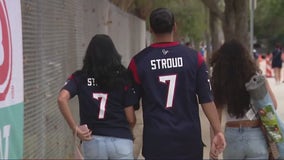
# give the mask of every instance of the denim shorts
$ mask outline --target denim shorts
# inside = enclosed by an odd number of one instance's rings
[[[82,144],[82,148],[83,154],[85,159],[134,159],[133,150],[133,141],[129,139],[120,138],[112,137],[102,136],[92,135],[92,140],[88,141],[83,141]]]
[[[266,141],[264,136],[261,130],[262,129],[258,127],[256,128],[248,128],[250,127],[236,128],[226,127],[225,130],[225,136],[227,144],[227,145],[223,153],[223,158],[226,159],[259,159],[257,160],[264,159],[268,159],[268,149]]]

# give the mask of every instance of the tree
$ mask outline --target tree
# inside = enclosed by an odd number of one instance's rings
[[[255,21],[254,19],[255,25],[255,34],[256,38],[260,41],[261,45],[262,43],[268,51],[272,49],[275,44],[275,43],[279,43],[284,44],[284,26],[284,21],[283,20],[284,14],[283,10],[284,6],[284,1],[282,0],[258,0],[257,3],[257,7],[255,11]]]
[[[209,10],[210,18],[210,29],[213,40],[212,43],[214,45],[219,45],[221,40],[217,38],[216,37],[217,34],[215,33],[218,23],[216,23],[218,18],[221,22],[222,29],[224,34],[224,40],[227,41],[233,39],[237,39],[241,42],[249,49],[249,15],[249,1],[247,0],[224,0],[224,10],[222,7],[222,1],[218,0],[202,0],[202,1],[206,7],[207,6]],[[218,46],[213,46],[213,48],[218,48]]]
[[[177,36],[176,34],[177,39],[186,38],[190,40],[198,42],[204,39],[204,33],[206,32],[208,25],[206,19],[206,13],[205,9],[203,5],[200,1],[192,0],[110,0],[115,4],[125,11],[132,13],[147,22],[147,27],[149,26],[147,19],[150,13],[154,8],[161,7],[165,7],[170,9],[174,12],[178,26],[178,31]]]
[[[125,10],[132,13],[145,20],[146,20],[149,15],[150,11],[154,8],[159,7],[165,7],[169,8],[174,11],[179,28],[178,37],[188,37],[198,42],[203,39],[210,39],[205,37],[209,27],[210,33],[210,37],[213,51],[220,47],[220,46],[223,41],[227,41],[231,39],[237,39],[245,45],[249,49],[250,44],[249,37],[249,0],[201,0],[208,10],[208,15],[206,15],[206,10],[201,4],[199,0],[131,0],[111,0],[119,6],[121,5],[128,6],[128,9]],[[221,36],[220,32],[224,34],[224,40]],[[126,6],[121,8],[127,8]],[[127,1],[128,3],[124,2]]]

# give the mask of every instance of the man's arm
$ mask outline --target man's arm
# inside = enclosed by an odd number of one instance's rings
[[[211,158],[216,159],[217,159],[219,154],[225,149],[226,143],[224,135],[221,130],[221,122],[219,118],[220,118],[215,105],[214,102],[211,102],[207,103],[201,104],[203,110],[207,118],[208,119],[213,130],[214,135],[211,143],[210,156]]]
[[[219,119],[219,115],[218,113],[215,105],[214,102],[211,102],[207,103],[201,104],[203,110],[206,116],[210,123],[213,130],[214,134],[216,134],[220,132],[221,132],[221,123]]]

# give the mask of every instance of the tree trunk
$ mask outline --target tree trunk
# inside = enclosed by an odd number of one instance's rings
[[[224,40],[223,33],[221,27],[221,22],[219,18],[211,12],[210,11],[209,20],[210,30],[211,36],[212,52],[216,51],[221,45],[222,43],[223,38]]]
[[[247,0],[225,0],[225,5],[224,18],[222,22],[222,25],[224,33],[225,41],[231,40],[232,39],[236,39],[243,43],[247,48],[248,50],[249,48],[249,21],[249,1]]]
[[[223,29],[222,31],[221,25],[222,27],[221,20],[222,20],[224,16],[223,13],[218,6],[219,0],[202,0],[205,5],[206,6],[208,7],[209,15],[209,21],[210,39],[210,48],[208,47],[207,59],[209,63],[211,58],[212,53],[216,51],[221,45],[224,40]]]
[[[233,38],[238,40],[241,42],[249,49],[249,0],[224,0],[225,4],[225,9],[223,13],[218,5],[217,5],[219,1],[217,0],[202,0],[203,4],[208,7],[210,11],[210,17],[214,19],[209,20],[213,22],[210,23],[215,23],[216,19],[211,16],[215,16],[220,19],[222,23],[222,27],[224,35],[225,41],[227,41],[233,39]],[[212,40],[212,46],[217,46],[218,48],[218,42],[215,42],[214,38],[215,39],[217,40],[215,32],[211,32]]]

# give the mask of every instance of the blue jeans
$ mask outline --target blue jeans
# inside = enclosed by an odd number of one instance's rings
[[[264,159],[268,159],[268,150],[266,141],[260,128],[244,128],[246,127],[240,128],[234,128],[226,127],[225,130],[225,136],[227,144],[227,145],[223,153],[223,158],[226,159],[236,159],[240,160],[245,159],[259,159],[257,160]]]
[[[82,144],[82,148],[83,154],[85,159],[134,159],[133,150],[133,141],[129,139],[119,138],[113,137],[101,136],[93,135],[91,141],[83,141]]]

